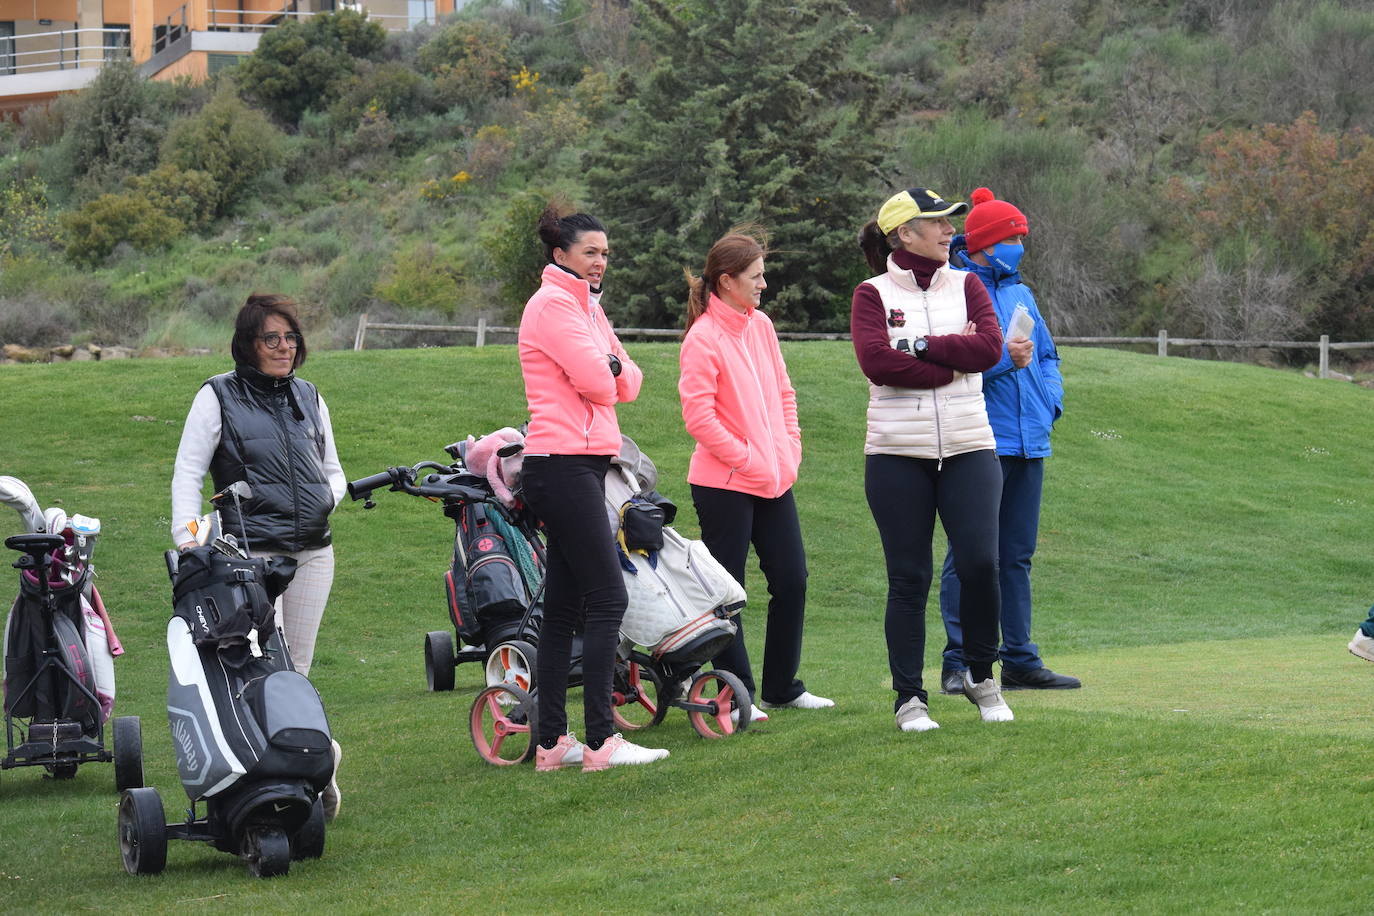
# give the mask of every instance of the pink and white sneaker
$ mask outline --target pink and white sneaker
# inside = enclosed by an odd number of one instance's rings
[[[542,772],[583,765],[584,759],[585,745],[578,741],[573,733],[570,732],[561,736],[553,748],[546,749],[541,744],[536,751],[536,771]]]
[[[638,746],[623,738],[622,734],[616,733],[606,740],[599,749],[585,748],[581,758],[583,772],[601,771],[613,766],[646,764],[668,757],[670,752],[666,749],[655,749]]]

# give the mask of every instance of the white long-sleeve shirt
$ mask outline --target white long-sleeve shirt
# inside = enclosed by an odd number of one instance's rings
[[[221,406],[211,385],[203,385],[197,393],[189,410],[176,457],[171,487],[172,511],[171,536],[175,547],[195,540],[187,524],[202,514],[204,480],[221,439]],[[322,396],[318,400],[325,442],[323,465],[337,507],[346,492],[347,483],[337,452],[328,409]]]

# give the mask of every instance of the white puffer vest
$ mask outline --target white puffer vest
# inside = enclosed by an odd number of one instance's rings
[[[889,454],[920,458],[941,459],[978,450],[995,448],[995,439],[988,420],[983,395],[981,373],[955,372],[952,382],[937,389],[912,389],[871,384],[864,454]],[[943,266],[935,271],[928,290],[921,290],[911,271],[900,268],[889,256],[887,273],[867,280],[878,292],[890,319],[898,309],[905,323],[888,321],[889,342],[895,348],[907,351],[915,338],[960,333],[969,320],[964,292],[965,274]]]

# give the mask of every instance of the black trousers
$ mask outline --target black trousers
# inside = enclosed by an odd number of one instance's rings
[[[694,485],[690,486],[703,540],[710,552],[743,587],[750,543],[756,551],[770,597],[766,621],[761,699],[770,703],[786,703],[796,698],[806,689],[797,676],[800,663],[806,594],[807,570],[798,514],[791,489],[774,500],[730,490]],[[733,641],[712,660],[714,667],[736,674],[756,699],[755,683],[744,638],[744,612],[735,618],[740,629]]]
[[[610,456],[549,456],[524,459],[522,481],[525,500],[544,525],[547,538],[547,565],[544,592],[544,614],[536,657],[538,740],[545,747],[552,747],[567,730],[566,699],[574,633],[580,630],[583,635],[583,695],[586,744],[596,749],[615,732],[612,711],[612,682],[620,625],[628,602],[604,501],[604,483]]]
[[[998,576],[998,531],[1002,478],[995,452],[991,448],[939,460],[886,455],[866,456],[865,489],[870,509],[879,530],[886,561],[888,583],[885,623],[889,662],[898,707],[913,696],[928,700],[921,679],[925,649],[925,612],[932,579],[932,537],[937,513],[954,552],[955,572],[960,583],[959,617],[963,632],[965,658],[975,683],[990,677],[997,655],[1000,590]]]

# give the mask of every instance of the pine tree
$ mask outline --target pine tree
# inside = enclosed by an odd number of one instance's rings
[[[878,167],[885,157],[874,134],[891,109],[874,78],[849,64],[850,46],[864,27],[841,0],[800,0],[784,5],[766,0],[692,0],[670,8],[659,0],[637,0],[637,11],[658,63],[637,79],[625,78],[621,116],[606,126],[601,147],[589,155],[588,180],[594,212],[607,223],[613,254],[606,305],[621,326],[679,326],[686,298],[683,267],[699,272],[710,244],[733,225],[755,220],[771,232],[765,304],[779,326],[805,330],[846,327],[853,285],[867,275],[856,245],[857,230],[880,203]]]

